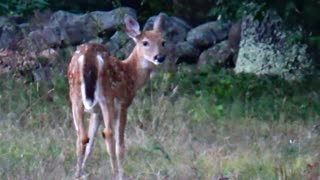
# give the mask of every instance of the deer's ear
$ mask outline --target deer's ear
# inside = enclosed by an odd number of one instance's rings
[[[164,21],[163,19],[164,15],[160,13],[155,19],[153,25],[153,30],[161,32],[164,30]]]
[[[140,29],[139,23],[132,17],[131,16],[126,14],[124,17],[125,27],[127,33],[129,37],[130,37],[134,39],[136,39],[137,36],[141,34]]]

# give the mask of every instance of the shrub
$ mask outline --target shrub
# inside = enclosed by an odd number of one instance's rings
[[[0,15],[4,15],[23,16],[32,14],[34,10],[42,10],[48,7],[49,5],[48,0],[2,0],[4,1],[0,2]]]

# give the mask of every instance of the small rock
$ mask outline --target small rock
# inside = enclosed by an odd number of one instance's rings
[[[39,53],[38,56],[39,58],[43,58],[50,59],[54,58],[58,56],[58,52],[52,48],[50,48],[45,50],[44,50]]]

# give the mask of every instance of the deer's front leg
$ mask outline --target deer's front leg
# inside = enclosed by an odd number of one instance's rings
[[[105,126],[105,127],[102,133],[103,137],[105,140],[106,147],[110,157],[112,172],[114,176],[115,174],[116,166],[115,168],[116,163],[115,148],[115,144],[113,128],[115,114],[114,111],[114,104],[110,100],[107,102],[100,103],[102,113]]]
[[[117,127],[117,139],[116,148],[117,162],[119,170],[119,179],[122,179],[124,175],[123,165],[124,161],[125,151],[125,146],[124,133],[126,124],[127,112],[128,107],[124,105],[121,105],[120,109],[118,110],[119,116]]]

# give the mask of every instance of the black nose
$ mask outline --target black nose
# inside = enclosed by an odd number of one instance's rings
[[[154,60],[160,63],[161,63],[165,60],[165,56],[156,55],[154,58]]]

